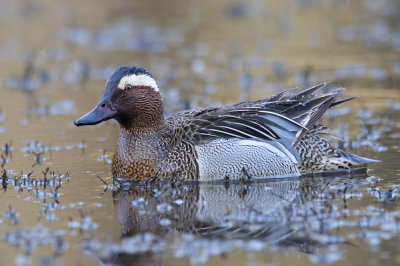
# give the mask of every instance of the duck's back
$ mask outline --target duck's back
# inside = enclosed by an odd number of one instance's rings
[[[286,91],[265,99],[252,102],[246,102],[219,108],[208,108],[183,111],[166,120],[166,124],[175,138],[172,142],[177,143],[182,140],[188,141],[195,147],[197,164],[200,180],[212,180],[224,178],[239,178],[247,175],[253,177],[290,176],[313,172],[320,172],[338,169],[349,169],[353,167],[364,166],[375,161],[342,151],[333,146],[321,136],[325,133],[327,128],[316,123],[326,110],[333,106],[348,100],[335,101],[337,97],[343,90],[327,86],[325,94],[314,94],[328,84],[321,84],[295,95],[286,95]]]

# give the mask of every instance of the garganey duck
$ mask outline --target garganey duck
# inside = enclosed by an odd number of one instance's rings
[[[327,132],[327,128],[317,123],[326,110],[349,99],[336,100],[344,89],[338,89],[324,83],[310,88],[298,94],[294,94],[287,90],[261,100],[244,102],[229,106],[199,108],[179,112],[164,119],[162,96],[155,80],[146,69],[133,66],[120,66],[111,76],[106,84],[103,95],[95,108],[75,122],[75,126],[93,125],[112,118],[119,122],[121,130],[119,139],[112,163],[112,176],[117,177],[125,177],[139,179],[174,176],[178,175],[183,178],[204,181],[210,180],[242,178],[244,174],[248,177],[267,177],[298,176],[302,174],[365,166],[376,161],[339,150],[320,136]]]

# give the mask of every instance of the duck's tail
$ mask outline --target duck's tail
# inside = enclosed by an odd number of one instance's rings
[[[321,172],[339,169],[348,169],[358,167],[365,167],[369,164],[379,162],[378,160],[363,157],[340,150],[333,146],[316,132],[320,126],[315,126],[312,130],[308,132],[294,144],[294,148],[299,154],[301,161],[299,168],[302,173],[317,172]]]
[[[351,165],[351,167],[360,167],[368,165],[368,164],[380,162],[379,160],[372,159],[360,156],[350,153],[339,150],[337,150],[337,151],[340,156],[339,158],[346,164]]]

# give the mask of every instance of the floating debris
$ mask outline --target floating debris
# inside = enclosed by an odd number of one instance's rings
[[[29,156],[30,153],[44,153],[54,151],[59,151],[61,150],[59,146],[54,146],[50,144],[49,146],[45,146],[42,142],[38,141],[36,141],[26,140],[25,142],[24,140],[24,145],[20,150],[20,152],[24,153]]]
[[[167,218],[161,218],[159,221],[160,225],[166,227],[171,225],[171,220]]]
[[[225,13],[229,16],[233,18],[242,18],[246,17],[250,15],[250,10],[249,3],[232,2],[225,7]]]
[[[20,249],[22,253],[28,255],[34,252],[37,246],[51,246],[54,252],[58,254],[63,254],[68,248],[68,244],[64,241],[65,231],[63,230],[52,230],[48,228],[43,226],[41,223],[37,225],[23,230],[18,230],[11,232],[6,233],[1,237],[5,242]]]
[[[33,167],[37,165],[39,165],[47,159],[41,156],[45,153],[43,152],[38,153],[34,152],[30,152],[35,155],[35,163],[31,166]]]
[[[381,179],[375,176],[371,176],[366,179],[369,184],[373,184],[376,185]]]
[[[70,178],[69,173],[63,174],[58,172],[52,171],[47,167],[45,172],[42,172],[43,176],[42,178],[35,177],[33,174],[33,171],[27,174],[21,171],[22,172],[18,175],[13,174],[3,170],[2,180],[3,188],[5,191],[9,183],[14,189],[21,192],[25,189],[28,191],[33,191],[37,198],[57,198],[57,191],[62,185],[64,180],[65,181],[69,182]],[[43,191],[48,187],[54,192],[47,192]],[[43,190],[38,189],[42,188]]]
[[[371,195],[375,196],[380,202],[384,201],[388,201],[388,202],[397,200],[399,198],[398,185],[393,185],[392,187],[387,189],[383,191],[380,191],[380,189],[375,187],[369,188],[368,191]]]
[[[137,208],[144,209],[144,207],[148,204],[143,197],[138,198],[137,200],[133,200],[132,202],[132,206],[136,207]]]
[[[72,220],[72,218],[68,224],[68,227],[71,229],[78,229],[81,231],[92,231],[97,229],[98,225],[97,223],[93,222],[91,217],[89,216],[82,216],[80,220]]]
[[[98,151],[103,154],[101,156],[96,159],[100,162],[111,164],[112,164],[112,158],[109,158],[109,155],[106,154],[106,150],[104,149],[101,149],[99,150]]]
[[[77,114],[77,109],[74,102],[71,100],[67,99],[57,102],[53,103],[50,107],[49,112],[51,115],[70,115]]]
[[[343,258],[343,252],[336,246],[330,246],[327,251],[325,251],[320,254],[314,254],[310,256],[310,260],[312,263],[320,265],[321,264],[331,264],[340,260]]]
[[[157,239],[153,234],[149,233],[139,234],[131,237],[126,237],[122,239],[120,243],[104,242],[92,238],[86,239],[82,245],[84,250],[99,257],[100,259],[104,258],[105,259],[115,254],[142,254],[147,252],[152,253],[158,253],[163,251],[165,247],[165,240]]]
[[[9,161],[9,159],[3,156],[5,155],[1,154],[0,157],[1,155],[1,168],[5,168],[4,167]]]
[[[386,101],[386,105],[391,109],[395,111],[399,111],[400,109],[400,102],[396,101],[392,99],[387,99]]]
[[[170,205],[166,203],[162,203],[158,205],[157,206],[157,211],[160,213],[166,213],[171,211],[172,209],[171,205]]]
[[[365,64],[361,63],[357,63],[353,64],[348,64],[341,67],[337,69],[334,76],[338,79],[353,78],[364,78],[367,74],[367,67]]]
[[[0,123],[4,121],[5,119],[5,115],[0,108]]]
[[[9,211],[7,211],[3,216],[11,223],[9,224],[16,225],[19,223],[18,220],[19,214],[10,207],[12,206],[9,206]]]
[[[66,84],[71,85],[77,85],[83,82],[88,78],[89,74],[89,67],[86,61],[74,61],[69,64],[68,65],[67,69],[65,70],[63,79]],[[75,115],[76,109],[74,103],[70,100],[64,100],[57,104],[60,105],[61,103],[61,107],[65,108],[69,111],[74,113],[70,113]],[[56,111],[57,115],[59,111]],[[63,114],[65,113],[60,113]]]
[[[81,142],[77,144],[77,148],[80,149],[85,150],[83,149],[87,148],[87,145],[86,145],[84,140],[81,141]]]
[[[22,126],[26,126],[28,124],[28,120],[26,119],[21,119],[20,121],[19,119],[19,124]]]
[[[20,266],[31,265],[31,258],[29,256],[25,255],[20,255],[16,256],[16,257],[14,261],[16,265]]]
[[[179,206],[183,204],[185,202],[181,199],[176,199],[178,200],[173,201],[174,204]]]
[[[280,78],[286,78],[289,74],[289,69],[284,62],[280,61],[274,61],[271,66],[272,69],[275,75]]]
[[[101,29],[94,33],[90,32],[86,29],[77,27],[71,28],[66,28],[62,30],[60,35],[62,39],[74,44],[85,46],[89,46],[101,50],[109,50],[114,51],[116,50],[154,52],[160,52],[165,50],[167,46],[174,45],[181,43],[182,39],[180,32],[170,28],[164,29],[154,25],[145,24],[139,21],[128,20],[127,19],[117,21],[109,25],[108,27]]]

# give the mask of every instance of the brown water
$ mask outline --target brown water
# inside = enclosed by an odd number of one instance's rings
[[[171,265],[203,264],[210,265],[270,265],[315,264],[376,265],[400,263],[399,248],[400,216],[397,186],[399,182],[400,94],[400,5],[397,0],[373,1],[310,0],[286,1],[113,1],[19,1],[3,0],[0,4],[0,140],[2,147],[3,176],[0,211],[0,265],[23,264],[97,265],[100,261],[124,264]],[[109,74],[120,64],[144,65],[156,77],[163,94],[167,114],[182,108],[233,103],[267,96],[288,87],[304,87],[326,80],[347,88],[345,95],[359,97],[329,113],[323,120],[345,140],[341,144],[349,151],[382,161],[372,166],[367,175],[359,174],[263,182],[254,184],[206,185],[197,186],[164,184],[147,187],[139,184],[129,192],[105,186],[98,176],[111,185],[110,161],[119,132],[118,124],[110,122],[94,127],[74,128],[73,121],[96,105]],[[44,187],[43,179],[46,168],[50,168]]]

